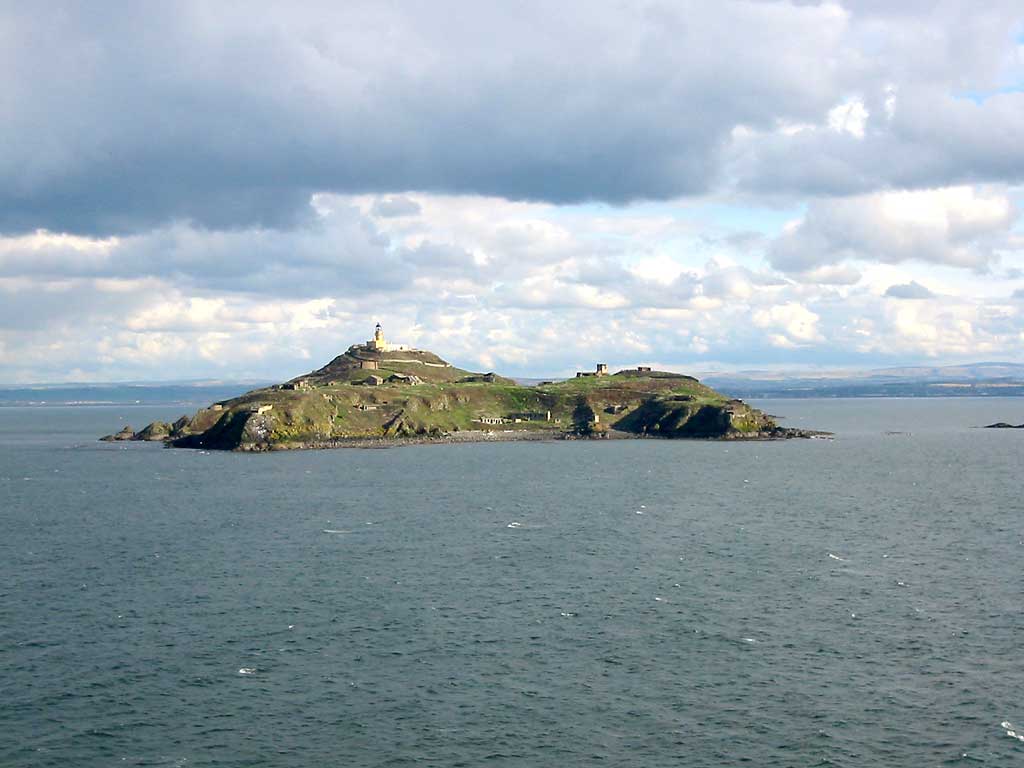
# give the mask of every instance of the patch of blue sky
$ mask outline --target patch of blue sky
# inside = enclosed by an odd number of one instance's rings
[[[1024,93],[1024,25],[1019,25],[1017,33],[1013,36],[1013,40],[1016,45],[1016,55],[1007,60],[1001,74],[996,79],[1004,81],[996,87],[985,89],[974,89],[954,92],[952,97],[972,101],[980,105],[991,98],[1002,95]]]
[[[806,204],[800,203],[782,206],[765,206],[745,205],[710,202],[705,199],[678,199],[669,201],[646,201],[623,206],[615,206],[604,203],[590,203],[560,206],[552,206],[546,217],[553,221],[580,218],[627,219],[648,218],[670,218],[687,225],[693,232],[708,235],[754,232],[768,236],[777,236],[788,222],[802,217],[806,210]]]
[[[710,203],[686,210],[690,218],[708,221],[718,228],[733,233],[753,232],[771,237],[778,236],[789,222],[802,218],[806,211],[807,205],[802,203],[781,207],[760,207],[719,203]]]
[[[1008,195],[1016,211],[1024,210],[1024,187],[1017,187],[1009,190]],[[1024,233],[1024,216],[1018,216],[1011,229],[1014,233]]]
[[[952,92],[955,99],[970,100],[976,104],[981,105],[991,98],[1001,95],[1024,93],[1024,84],[1014,84],[997,88],[982,90],[973,90]]]

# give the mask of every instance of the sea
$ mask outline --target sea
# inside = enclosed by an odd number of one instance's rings
[[[98,435],[182,415],[181,407],[0,407],[0,766],[877,766],[1024,765],[1024,430],[980,430],[991,421],[1024,422],[1024,398],[758,401],[784,425],[833,431],[835,439],[765,442],[628,440],[437,445],[247,455],[96,442]]]

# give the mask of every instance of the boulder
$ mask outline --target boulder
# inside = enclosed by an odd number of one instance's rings
[[[185,434],[191,424],[191,420],[187,415],[183,415],[171,425],[171,432],[172,436],[177,437]]]
[[[157,421],[148,425],[142,430],[134,435],[132,439],[143,441],[163,441],[170,437],[172,429],[171,425],[161,421]]]
[[[119,441],[129,441],[134,439],[135,434],[131,426],[125,425],[120,431],[114,434],[104,436],[99,440],[108,442]]]

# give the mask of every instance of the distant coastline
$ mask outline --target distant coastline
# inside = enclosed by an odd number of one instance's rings
[[[706,373],[699,375],[702,382],[730,397],[747,399],[1024,397],[1024,365],[1009,363],[976,363],[968,365],[925,368],[883,369],[815,376],[788,372],[770,374],[758,372]],[[170,405],[195,406],[236,397],[255,388],[272,384],[268,379],[209,382],[145,382],[52,384],[0,387],[0,406],[43,406]],[[524,386],[561,381],[563,377],[512,377],[515,382]]]
[[[858,371],[844,371],[813,373],[753,371],[703,374],[702,381],[735,397],[768,399],[781,398],[865,398],[894,397],[905,398],[1024,397],[1024,365],[1006,362],[980,362],[954,366],[886,368]]]
[[[196,407],[209,402],[237,396],[266,382],[239,381],[212,384],[198,383],[117,383],[36,385],[25,387],[0,388],[0,407],[83,406],[122,406],[131,405],[150,406],[173,405],[185,407]]]

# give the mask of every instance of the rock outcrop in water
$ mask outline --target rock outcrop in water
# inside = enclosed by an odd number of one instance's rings
[[[191,422],[188,416],[183,416],[172,424],[159,421],[151,423],[138,432],[134,432],[131,426],[126,425],[119,432],[105,436],[99,439],[106,442],[127,441],[139,441],[164,442],[183,437],[189,433],[187,428]]]
[[[569,380],[526,387],[493,373],[475,373],[454,367],[431,352],[371,343],[354,346],[320,369],[280,385],[254,390],[241,396],[212,405],[171,424],[156,421],[137,433],[128,428],[101,439],[161,441],[175,447],[249,451],[393,444],[402,442],[636,437],[746,439],[778,439],[825,434],[780,427],[773,418],[740,401],[727,398],[690,376],[641,368],[609,374],[604,366]]]
[[[142,439],[137,437],[131,426],[127,425],[118,432],[105,436],[99,439],[106,442],[127,441]]]

